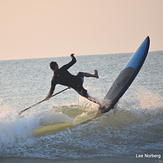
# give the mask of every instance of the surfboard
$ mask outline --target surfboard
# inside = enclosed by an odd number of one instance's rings
[[[65,130],[74,126],[76,126],[74,124],[66,123],[60,123],[51,125],[43,126],[41,128],[37,129],[34,130],[32,134],[32,135],[36,137],[39,136],[50,134],[59,132]]]
[[[139,72],[145,60],[148,53],[150,43],[150,39],[148,35],[145,40],[142,43],[137,50],[132,56],[128,62],[122,70],[116,79],[113,84],[104,98],[102,102],[102,106],[99,109],[98,114],[106,113],[107,112],[111,109],[113,109],[116,104],[126,91],[129,87]]]

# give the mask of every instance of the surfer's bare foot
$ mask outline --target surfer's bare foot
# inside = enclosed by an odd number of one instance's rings
[[[98,71],[96,70],[94,70],[94,76],[97,78],[99,78],[98,73]]]

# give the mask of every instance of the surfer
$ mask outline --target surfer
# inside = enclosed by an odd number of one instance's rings
[[[69,63],[65,65],[60,68],[59,67],[57,63],[58,62],[53,62],[53,60],[50,64],[50,67],[54,73],[54,75],[51,81],[51,87],[49,92],[45,98],[45,100],[48,100],[52,95],[55,89],[55,86],[58,84],[64,85],[72,88],[82,96],[95,103],[99,104],[96,100],[88,95],[87,90],[83,88],[84,77],[93,77],[98,79],[99,78],[97,70],[94,70],[94,74],[92,74],[85,72],[79,72],[76,76],[71,74],[68,70],[72,65],[76,63],[76,57],[75,59],[74,54],[71,54],[70,56],[72,59]]]

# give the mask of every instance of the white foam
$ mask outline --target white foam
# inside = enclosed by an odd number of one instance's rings
[[[33,119],[32,119],[28,117],[20,118],[16,112],[15,112],[10,108],[6,106],[1,106],[0,123],[0,141],[1,145],[5,145],[6,144],[10,145],[14,143],[19,142],[26,139],[28,137],[29,137],[32,132],[33,129],[38,127],[38,122]]]
[[[139,88],[133,97],[126,98],[122,98],[119,103],[120,108],[122,108],[129,111],[133,118],[134,118],[145,121],[146,122],[152,122],[158,120],[160,121],[162,119],[163,113],[163,109],[162,111],[163,105],[163,97],[148,90],[149,89],[141,88],[140,90]]]
[[[42,112],[38,113],[37,113],[33,116],[36,116],[39,122],[39,124],[40,126],[45,125],[50,125],[59,123],[64,122],[70,123],[74,123],[73,119],[66,115],[61,113],[62,112],[56,112],[52,109],[49,109]]]
[[[1,112],[0,117],[0,143],[2,146],[5,145],[9,146],[19,142],[24,141],[28,138],[31,137],[33,130],[37,129],[44,125],[50,125],[63,122],[72,123],[74,123],[74,120],[66,115],[58,112],[55,112],[54,109],[41,110],[32,114],[27,115],[23,117],[19,117],[18,113],[13,111],[15,110],[9,107],[0,105],[0,109]]]

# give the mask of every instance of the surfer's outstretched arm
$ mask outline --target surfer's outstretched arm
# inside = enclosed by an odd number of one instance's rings
[[[49,99],[52,95],[55,89],[56,84],[52,82],[54,81],[52,79],[51,83],[51,87],[49,92],[45,98],[45,100],[49,100]]]
[[[71,54],[70,56],[72,59],[69,63],[61,67],[60,69],[65,70],[69,69],[70,67],[76,63],[76,58],[73,56],[76,54]]]

